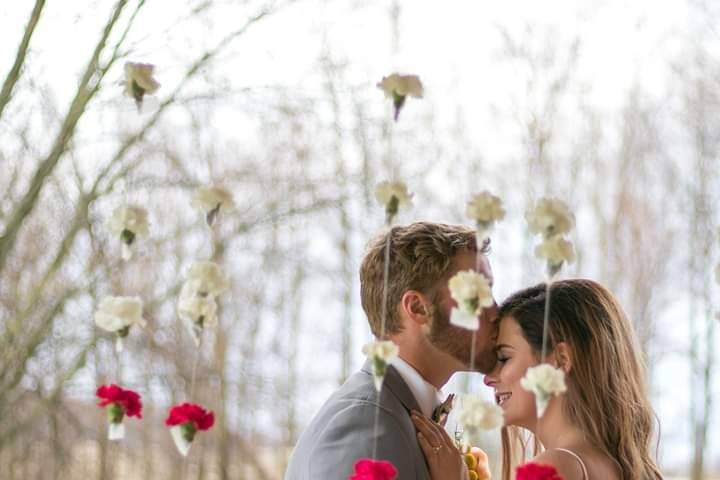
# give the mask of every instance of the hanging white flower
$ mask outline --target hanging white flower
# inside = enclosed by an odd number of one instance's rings
[[[212,328],[216,327],[218,322],[217,313],[217,303],[215,297],[210,295],[201,295],[197,288],[199,283],[190,279],[184,283],[178,300],[177,309],[178,314],[183,323],[196,344],[199,345],[202,331],[206,328]]]
[[[394,118],[396,122],[407,97],[422,98],[424,93],[423,86],[418,76],[414,75],[403,75],[395,73],[383,78],[376,86],[385,93],[385,97],[393,99],[394,111]]]
[[[556,235],[561,235],[569,232],[574,225],[575,221],[574,216],[565,202],[555,198],[541,198],[536,203],[525,215],[529,228],[532,233],[541,234],[545,238],[549,238]]]
[[[159,89],[160,85],[153,77],[155,66],[151,64],[126,62],[125,67],[125,90],[126,94],[134,99],[139,110],[141,108],[144,96],[153,94]]]
[[[463,427],[463,431],[467,434],[472,435],[480,430],[491,430],[500,427],[503,423],[503,411],[499,406],[492,402],[487,401],[476,395],[467,394],[461,396],[458,421]]]
[[[525,375],[521,380],[521,387],[535,395],[537,412],[538,418],[542,417],[551,398],[566,392],[565,375],[563,371],[546,363],[528,369]]]
[[[198,296],[207,296],[214,297],[219,295],[228,289],[229,285],[228,281],[219,265],[214,262],[208,261],[201,261],[193,264],[190,269],[187,276],[187,281],[197,293]]]
[[[546,260],[548,267],[548,271],[551,277],[561,268],[564,263],[573,263],[576,258],[574,248],[572,243],[561,236],[557,235],[545,240],[536,247],[535,254],[538,258]]]
[[[506,212],[502,205],[501,199],[487,191],[473,195],[466,208],[466,215],[475,221],[479,231],[484,234],[498,221],[504,219]]]
[[[130,259],[132,254],[130,248],[138,237],[143,237],[147,236],[149,231],[148,214],[144,208],[136,206],[123,206],[115,209],[112,214],[109,223],[109,227],[113,236],[120,238],[122,245],[122,258],[126,260]]]
[[[377,201],[385,208],[388,224],[397,213],[399,209],[409,207],[411,204],[412,195],[409,191],[405,183],[398,181],[382,181],[376,187],[375,194]]]
[[[136,325],[142,327],[146,327],[146,322],[142,317],[142,300],[137,297],[122,297],[108,296],[103,299],[95,313],[94,317],[95,323],[98,327],[117,335],[116,344],[117,351],[122,351],[122,338],[127,337],[130,327]]]
[[[218,186],[201,186],[196,189],[193,195],[191,204],[195,207],[200,209],[205,213],[208,226],[212,226],[220,211],[226,211],[232,208],[234,204],[233,198],[230,192],[223,188]]]
[[[389,363],[393,359],[398,356],[399,350],[394,342],[388,340],[386,341],[376,341],[364,345],[362,351],[367,356],[371,363],[375,386],[378,392],[381,390],[383,380]]]
[[[479,327],[479,321],[478,317],[482,312],[483,308],[489,307],[493,305],[494,301],[491,288],[487,278],[484,275],[472,270],[458,272],[449,280],[448,286],[452,297],[459,305],[451,310],[450,324],[476,331]]]

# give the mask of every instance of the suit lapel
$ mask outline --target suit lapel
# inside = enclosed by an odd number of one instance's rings
[[[383,383],[383,391],[386,388],[400,401],[408,412],[412,410],[421,411],[420,407],[411,391],[397,370],[390,364],[387,369]],[[372,376],[371,365],[368,360],[361,370]]]

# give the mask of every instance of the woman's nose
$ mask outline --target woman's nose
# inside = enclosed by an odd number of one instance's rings
[[[489,387],[494,388],[498,381],[494,374],[494,370],[493,372],[489,374],[484,377],[484,384],[488,386]]]

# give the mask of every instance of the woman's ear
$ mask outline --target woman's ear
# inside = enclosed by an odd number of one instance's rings
[[[424,294],[414,290],[408,290],[403,295],[401,299],[400,305],[402,316],[408,319],[412,322],[418,325],[422,325],[429,324],[432,314],[429,307],[429,304]]]
[[[569,373],[572,368],[573,362],[572,353],[569,347],[566,342],[559,342],[555,347],[554,353],[555,359],[557,363],[559,368],[565,373]]]

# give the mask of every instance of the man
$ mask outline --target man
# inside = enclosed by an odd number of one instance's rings
[[[388,460],[398,469],[398,480],[429,479],[427,466],[418,443],[410,412],[415,409],[429,418],[441,400],[440,389],[455,372],[469,369],[473,332],[449,324],[450,312],[454,304],[447,286],[448,281],[457,271],[476,269],[487,277],[492,286],[492,273],[487,259],[488,245],[481,246],[480,255],[476,255],[475,231],[466,227],[420,222],[405,226],[394,227],[371,242],[360,269],[362,305],[374,336],[391,340],[398,345],[399,355],[388,368],[380,395],[375,389],[369,363],[349,378],[345,384],[329,398],[298,441],[285,476],[285,480],[343,480],[352,474],[354,463],[361,458]],[[482,313],[475,349],[475,365],[481,372],[489,372],[495,364],[492,333],[497,310],[495,305]],[[391,245],[385,331],[381,333],[382,317],[385,246],[389,237]]]

